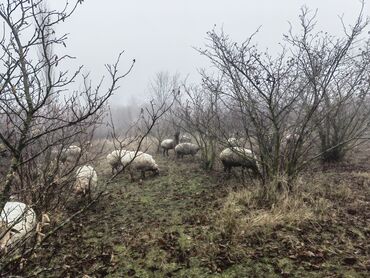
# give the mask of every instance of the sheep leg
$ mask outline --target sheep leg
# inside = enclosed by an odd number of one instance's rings
[[[243,167],[241,168],[242,178],[243,184],[245,180],[245,169],[247,168]]]
[[[92,200],[91,191],[91,179],[90,177],[87,190],[88,200],[91,201]]]
[[[120,171],[121,165],[119,164],[117,164],[115,168],[115,172],[118,173]]]
[[[130,176],[131,182],[134,182],[134,174],[131,170],[129,174]]]
[[[145,171],[141,171],[141,178],[144,179],[145,179]]]
[[[232,168],[228,166],[227,163],[226,164],[223,160],[222,162],[224,167],[224,172],[230,172],[230,168]]]
[[[228,180],[231,176],[231,168],[233,168],[229,165],[225,165],[225,170],[227,174],[227,178]]]

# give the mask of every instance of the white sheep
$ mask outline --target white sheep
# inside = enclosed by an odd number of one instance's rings
[[[129,152],[126,152],[122,158],[121,160],[124,167],[127,167],[128,171],[129,171],[131,180],[134,181],[134,175],[135,171],[139,171],[141,172],[141,176],[144,180],[145,176],[145,172],[147,171],[151,171],[154,175],[159,174],[159,170],[158,166],[152,156],[148,154],[142,152],[138,152],[133,151]]]
[[[184,155],[190,155],[194,156],[199,150],[200,149],[199,146],[191,143],[179,143],[175,148],[175,152],[178,158],[183,158]]]
[[[79,167],[76,172],[76,180],[74,186],[74,190],[76,194],[84,194],[89,193],[97,187],[98,178],[95,170],[92,166],[88,165],[84,165],[84,166]]]
[[[60,155],[60,159],[63,163],[68,162],[76,162],[79,157],[81,154],[81,148],[75,145],[71,145],[64,149],[63,149]]]
[[[237,147],[232,147],[234,148],[227,148],[223,150],[220,154],[220,159],[222,162],[224,167],[224,171],[226,171],[230,173],[232,167],[242,167],[242,169],[251,169],[256,175],[259,171],[259,166],[257,162],[256,158],[252,151],[249,149]]]
[[[133,161],[135,158],[136,157],[144,153],[140,151],[134,152],[136,151],[126,151],[123,155],[121,159],[121,163],[124,167],[128,167]]]
[[[167,155],[167,156],[169,155],[168,152],[170,149],[174,149],[175,147],[179,142],[179,137],[180,133],[178,132],[176,132],[174,136],[174,139],[166,139],[161,142],[161,146],[163,150],[163,156]]]
[[[123,150],[115,150],[108,154],[106,158],[112,169],[112,173],[113,175],[115,171],[116,173],[122,165],[122,164],[121,160],[125,153],[129,151]]]
[[[13,201],[8,201],[5,205],[0,215],[0,251],[5,251],[6,253],[7,248],[21,241],[28,239],[32,235],[31,231],[33,231],[36,226],[36,214],[33,209],[29,207],[25,204],[21,202]]]

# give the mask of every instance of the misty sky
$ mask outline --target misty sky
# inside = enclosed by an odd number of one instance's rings
[[[68,53],[78,58],[68,66],[84,65],[90,72],[93,81],[104,74],[104,64],[113,62],[121,50],[126,50],[121,65],[124,71],[134,57],[137,61],[131,74],[121,82],[121,88],[116,93],[111,102],[118,105],[124,105],[135,99],[139,102],[148,91],[148,83],[158,71],[178,72],[183,76],[189,75],[190,80],[194,81],[198,80],[197,68],[209,66],[207,60],[196,52],[192,47],[202,47],[205,43],[206,32],[212,29],[216,23],[217,28],[223,26],[224,31],[229,34],[233,40],[240,41],[246,38],[261,25],[262,29],[255,39],[262,48],[277,49],[277,45],[281,40],[282,34],[289,29],[288,21],[296,23],[301,5],[306,5],[312,10],[318,9],[319,28],[334,34],[341,34],[341,26],[338,16],[344,14],[345,23],[352,23],[360,8],[360,2],[356,0],[260,0],[256,1],[248,0],[134,0],[129,1],[119,0],[85,0],[72,17],[57,29],[58,32],[70,32],[67,48]],[[369,15],[369,2],[364,12]]]

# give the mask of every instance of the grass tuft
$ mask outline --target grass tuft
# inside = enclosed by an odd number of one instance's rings
[[[249,190],[251,189],[243,189],[238,191],[232,192],[228,195],[222,208],[218,215],[218,219],[217,224],[222,234],[230,238],[236,239],[248,235],[259,233],[267,233],[277,226],[281,225],[285,225],[289,226],[293,225],[297,225],[308,220],[314,219],[315,215],[315,209],[305,202],[303,200],[301,196],[284,196],[279,199],[269,208],[259,208],[258,206],[260,193],[259,192],[260,189]]]

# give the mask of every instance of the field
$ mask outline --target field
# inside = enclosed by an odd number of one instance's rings
[[[368,277],[370,269],[370,179],[368,157],[368,150],[363,147],[352,154],[352,159],[336,166],[318,167],[299,178],[297,192],[290,196],[281,197],[273,207],[267,207],[254,201],[259,187],[249,179],[243,184],[238,170],[229,178],[219,169],[208,173],[200,169],[197,159],[188,158],[178,161],[171,156],[167,159],[158,155],[154,156],[161,168],[161,175],[154,177],[148,177],[142,182],[130,182],[127,173],[121,174],[107,189],[108,193],[91,210],[77,218],[52,240],[45,244],[43,253],[38,253],[25,270],[30,276],[52,277],[116,277]],[[101,178],[108,177],[111,171],[103,161],[98,168]]]

